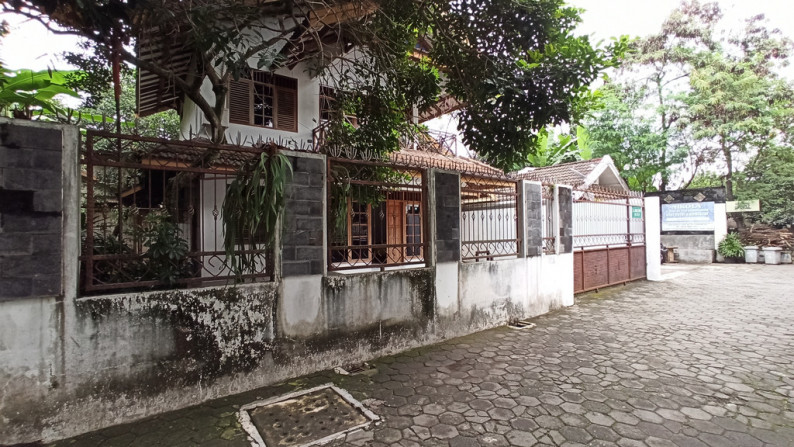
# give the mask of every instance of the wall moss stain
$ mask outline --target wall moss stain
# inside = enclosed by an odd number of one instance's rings
[[[435,270],[431,268],[399,270],[385,272],[374,272],[349,275],[336,275],[324,277],[323,282],[326,318],[329,331],[357,331],[369,324],[383,325],[400,324],[418,325],[424,328],[435,318]],[[385,309],[392,309],[401,305],[406,300],[410,301],[410,316],[399,317],[384,315],[390,313]],[[358,315],[367,315],[372,318],[360,325],[347,310],[353,305]],[[381,315],[374,315],[377,309],[372,306],[380,306]],[[408,318],[415,320],[409,322]]]
[[[100,338],[104,329],[111,330],[115,315],[124,316],[132,326],[138,321],[164,320],[171,323],[176,350],[173,357],[193,359],[204,375],[215,376],[228,372],[250,370],[258,365],[263,354],[272,349],[274,336],[273,331],[272,312],[276,296],[276,288],[269,284],[190,290],[178,290],[85,298],[76,302],[78,318],[90,318],[94,323]]]
[[[416,316],[422,318],[425,324],[434,321],[436,314],[436,310],[435,269],[424,269],[422,270],[413,270],[408,276],[412,289],[412,295],[418,299],[421,307],[421,315]]]

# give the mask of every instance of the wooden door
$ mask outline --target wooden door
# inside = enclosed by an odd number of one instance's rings
[[[387,250],[387,264],[392,264],[403,263],[405,259],[404,253],[405,235],[405,202],[399,201],[389,200],[386,207],[387,241],[387,245],[400,245],[397,247],[389,247]]]

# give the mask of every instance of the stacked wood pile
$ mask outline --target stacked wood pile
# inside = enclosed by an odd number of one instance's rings
[[[741,231],[740,236],[743,244],[748,245],[754,245],[764,247],[780,247],[786,249],[790,249],[794,243],[794,236],[789,228],[780,229],[761,224],[755,224]]]

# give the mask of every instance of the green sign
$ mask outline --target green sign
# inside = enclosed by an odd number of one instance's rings
[[[752,200],[736,201],[726,202],[726,212],[730,213],[747,212],[760,212],[760,200]]]
[[[642,214],[642,207],[637,206],[633,206],[632,209],[632,218],[636,219],[640,219],[643,217]]]

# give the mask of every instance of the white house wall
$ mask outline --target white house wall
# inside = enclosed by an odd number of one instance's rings
[[[291,132],[256,126],[243,125],[229,122],[228,103],[224,108],[222,124],[227,127],[226,134],[228,142],[248,144],[262,140],[275,142],[292,149],[304,149],[312,145],[314,129],[320,124],[319,95],[321,86],[335,87],[333,76],[346,72],[344,60],[336,59],[322,76],[314,77],[310,75],[314,68],[305,62],[297,64],[294,68],[283,67],[274,71],[275,74],[296,79],[298,84],[297,94],[298,98],[297,132]],[[182,139],[187,139],[198,134],[207,121],[199,108],[191,100],[186,100],[183,109],[181,124]],[[202,85],[201,94],[212,106],[215,102],[211,82],[206,78]],[[345,56],[354,59],[366,56],[355,50]],[[256,67],[258,59],[254,58],[249,60],[250,67]]]
[[[280,142],[283,146],[293,148],[303,148],[312,143],[313,130],[319,125],[319,95],[321,83],[319,79],[310,77],[305,64],[299,64],[293,69],[283,68],[275,71],[276,74],[298,79],[298,127],[297,132],[284,131],[262,127],[237,124],[229,122],[228,104],[224,107],[222,122],[227,128],[226,132],[227,140],[232,143],[252,144],[260,140]],[[182,138],[187,139],[191,134],[195,136],[206,123],[203,113],[192,101],[187,100],[183,108],[183,115],[181,123]],[[204,97],[214,104],[211,82],[205,79],[201,90]]]

